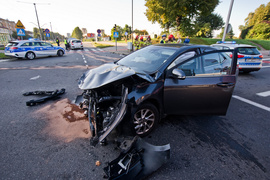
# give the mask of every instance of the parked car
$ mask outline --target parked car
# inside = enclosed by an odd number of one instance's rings
[[[73,49],[83,49],[83,44],[81,40],[75,39],[71,39],[69,42],[70,48]]]
[[[170,44],[148,46],[129,55],[113,63],[109,63],[88,71],[79,79],[79,88],[83,91],[82,95],[77,97],[76,102],[81,108],[86,110],[87,115],[89,119],[92,136],[95,143],[103,141],[110,132],[121,122],[121,127],[129,127],[131,131],[140,136],[146,136],[155,128],[161,118],[171,114],[178,115],[212,114],[225,115],[236,83],[237,73],[237,60],[235,51],[231,50],[218,50],[210,46],[196,45]],[[233,60],[227,53],[234,53]]]
[[[53,56],[62,56],[65,54],[65,50],[61,47],[57,46],[54,46],[49,43],[43,41],[35,40],[23,40],[19,41],[11,41],[6,45],[5,50],[5,54],[6,56],[10,56],[18,58],[26,58],[32,60],[36,58],[36,57]]]
[[[248,73],[252,71],[258,71],[261,69],[262,65],[262,60],[263,56],[255,46],[248,45],[244,44],[236,44],[236,42],[232,42],[228,41],[230,42],[218,42],[218,44],[214,44],[210,45],[219,49],[231,49],[238,48],[238,59],[239,71],[241,72]]]

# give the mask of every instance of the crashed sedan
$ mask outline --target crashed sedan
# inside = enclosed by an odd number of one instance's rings
[[[160,44],[146,47],[131,54],[113,63],[109,63],[88,71],[79,79],[79,88],[83,91],[82,95],[78,96],[76,101],[85,112],[89,120],[93,144],[104,141],[110,132],[118,126],[126,129],[142,137],[148,135],[156,126],[160,119],[170,114],[177,115],[185,115],[206,114],[225,115],[236,83],[237,73],[237,62],[234,50],[218,50],[212,47],[202,45]],[[233,53],[233,57],[228,56],[228,52]]]

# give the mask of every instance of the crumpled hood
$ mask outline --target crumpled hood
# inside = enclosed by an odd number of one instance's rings
[[[97,88],[110,83],[136,74],[142,78],[147,80],[151,82],[153,82],[153,80],[149,75],[145,74],[138,74],[132,69],[128,67],[111,63],[112,64],[105,64],[98,67],[90,70],[83,74],[79,81],[79,88],[83,90],[92,89]]]

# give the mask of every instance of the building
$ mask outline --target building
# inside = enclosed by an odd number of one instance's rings
[[[11,39],[13,31],[14,32],[16,32],[15,25],[16,25],[14,21],[10,21],[5,19],[0,18],[0,44],[6,45],[4,44],[7,44]]]

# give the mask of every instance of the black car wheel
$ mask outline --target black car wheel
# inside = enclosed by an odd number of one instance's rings
[[[151,132],[156,126],[159,120],[159,114],[157,109],[153,104],[147,103],[145,104],[143,104],[139,107],[134,115],[133,120],[133,122],[136,134],[142,137],[146,136],[151,133]]]
[[[59,56],[63,56],[64,52],[62,50],[58,50],[57,55]]]
[[[32,60],[35,58],[35,54],[32,52],[27,52],[25,56],[27,59]]]

